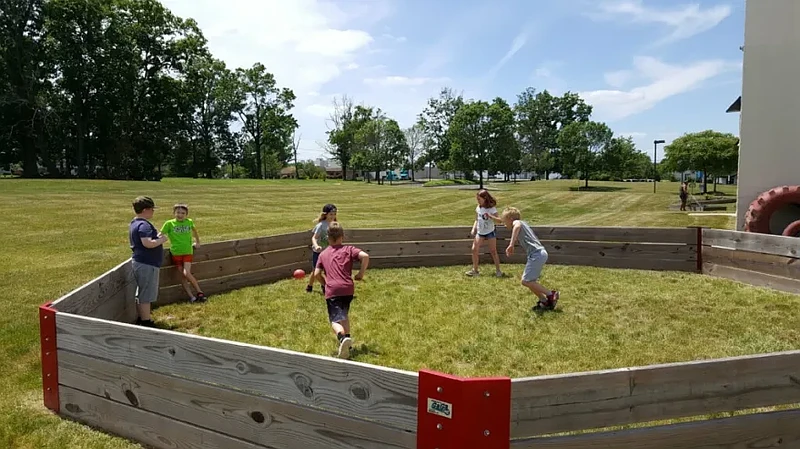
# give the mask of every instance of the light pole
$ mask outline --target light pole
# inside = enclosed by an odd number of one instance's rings
[[[657,168],[657,164],[656,160],[657,156],[657,145],[660,144],[664,144],[666,140],[662,140],[658,139],[660,140],[654,140],[654,149],[653,166],[654,170],[653,174],[654,178],[653,193],[656,193],[656,184]]]

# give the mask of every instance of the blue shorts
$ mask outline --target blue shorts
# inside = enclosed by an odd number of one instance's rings
[[[313,251],[312,252],[312,274],[316,268],[318,260],[320,253]]]
[[[546,250],[542,249],[542,250],[531,253],[528,254],[524,271],[522,276],[522,280],[528,282],[536,282],[540,278],[542,270],[548,258],[548,254]]]
[[[496,231],[493,231],[489,233],[484,235],[479,234],[478,236],[483,239],[491,239],[496,238]]]

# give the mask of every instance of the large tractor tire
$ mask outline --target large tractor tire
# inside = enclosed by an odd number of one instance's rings
[[[800,237],[800,220],[797,220],[786,227],[782,234],[784,236],[796,237]]]
[[[746,213],[744,230],[747,232],[771,234],[770,227],[770,219],[775,212],[783,207],[800,204],[800,186],[783,186],[774,188],[759,195],[750,205]],[[790,227],[797,223],[793,223]]]

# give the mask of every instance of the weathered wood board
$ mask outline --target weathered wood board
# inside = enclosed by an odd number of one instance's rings
[[[750,252],[751,251],[740,251],[708,246],[703,246],[703,262],[715,265],[726,266],[744,270],[754,271],[771,275],[784,277],[792,279],[800,279],[800,258],[795,258]]]
[[[794,279],[778,276],[726,266],[709,263],[703,263],[703,273],[712,276],[732,280],[753,286],[763,287],[795,294],[800,294],[800,279]]]
[[[301,262],[307,262],[310,266],[311,258],[311,249],[304,247],[259,253],[195,263],[191,265],[192,273],[198,281],[208,279],[261,270]],[[180,284],[182,276],[174,265],[161,268],[159,281],[161,288]]]
[[[800,258],[800,238],[735,231],[703,228],[702,233],[702,239],[704,245],[714,246],[732,249],[787,257]]]
[[[511,449],[688,449],[726,449],[767,448],[800,449],[800,410],[791,410],[700,421],[654,427],[648,427],[611,432],[591,433],[573,436],[538,438],[512,441]]]
[[[800,403],[800,351],[789,352],[621,369],[589,373],[580,373],[512,380],[512,437],[519,438],[555,433],[608,427],[633,423],[693,416],[784,404]]]
[[[195,262],[199,262],[243,255],[273,251],[311,245],[311,231],[261,237],[226,241],[203,244],[194,251],[193,258]],[[171,255],[167,249],[164,253],[163,266],[171,265]]]
[[[404,430],[416,431],[417,374],[413,373],[326,357],[190,335],[164,330],[150,329],[61,313],[57,315],[58,348],[156,372],[219,385],[302,405],[312,406],[382,423]]]
[[[375,423],[337,415],[316,409],[228,389],[223,385],[216,386],[152,372],[62,350],[59,353],[59,384],[170,418],[188,423],[205,429],[269,447],[289,448],[294,447],[328,449],[415,448],[414,434]]]
[[[139,442],[151,448],[162,449],[207,449],[211,448],[226,449],[264,449],[264,447],[222,434],[214,432],[133,407],[67,387],[63,386],[58,389],[61,406],[61,415],[96,428],[102,429],[122,437]]]

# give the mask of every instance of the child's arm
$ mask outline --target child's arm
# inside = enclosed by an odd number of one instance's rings
[[[355,275],[355,280],[362,280],[367,269],[369,264],[369,254],[361,250],[358,254],[358,258],[360,262],[360,268],[359,272]]]
[[[318,253],[321,248],[317,240],[317,236],[316,231],[312,236],[311,240],[312,242],[312,250]]]
[[[477,228],[478,222],[479,221],[475,220],[472,227],[470,234],[470,237],[474,237],[475,236],[477,232]]]
[[[506,249],[506,255],[511,256],[514,252],[514,246],[519,234],[521,225],[517,220],[513,225],[512,235],[511,236],[508,247]]]
[[[200,247],[201,243],[200,242],[200,238],[198,233],[195,227],[193,227],[192,230],[193,236],[195,240],[195,247]]]
[[[141,241],[144,247],[150,249],[160,246],[168,240],[168,237],[163,233],[159,238],[155,239],[148,237],[141,237]]]

